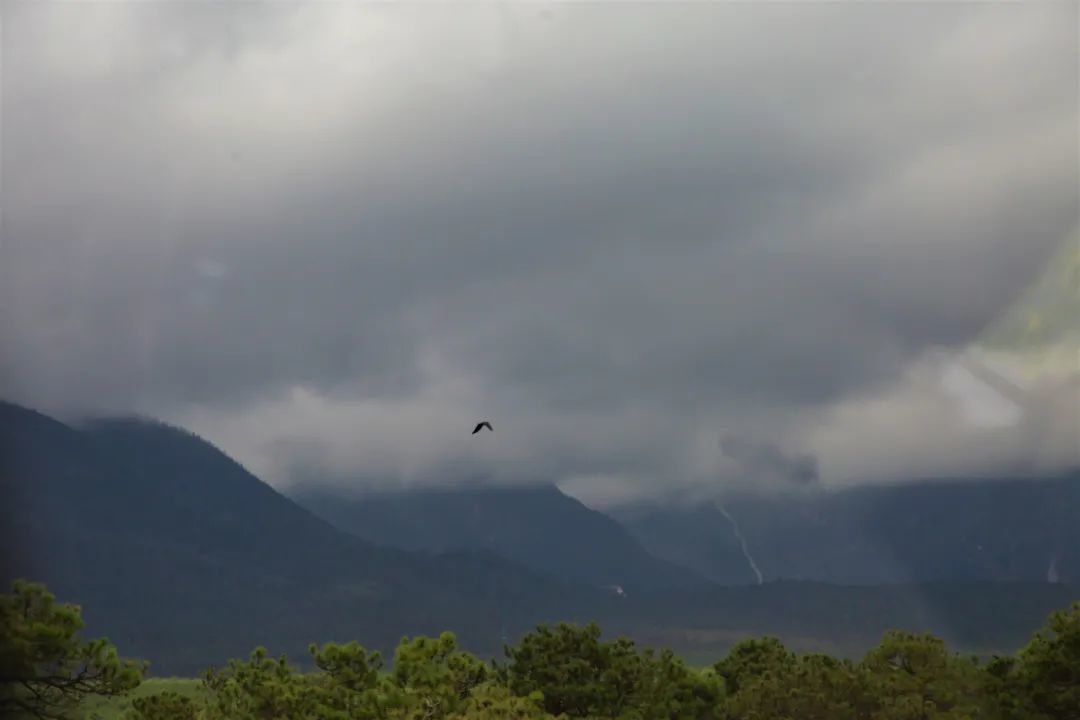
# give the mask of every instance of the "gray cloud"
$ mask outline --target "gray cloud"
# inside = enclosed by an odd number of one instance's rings
[[[722,460],[715,438],[729,431],[819,455],[824,480],[845,466],[867,476],[899,472],[890,458],[847,461],[822,422],[889,395],[929,348],[963,348],[1029,283],[1077,222],[1076,8],[1065,5],[830,6],[744,5],[477,7],[174,4],[10,5],[4,36],[3,244],[0,248],[0,395],[59,412],[141,411],[189,422],[272,477],[310,458],[341,475],[433,481],[449,476],[487,474],[505,479],[588,477],[643,488],[717,477]],[[463,446],[455,429],[481,415],[497,420],[499,448]],[[949,468],[981,464],[961,442]]]
[[[724,456],[736,462],[746,478],[752,481],[763,481],[767,483],[784,483],[802,486],[818,483],[819,478],[818,461],[814,456],[805,454],[789,455],[773,444],[734,435],[728,435],[721,440],[720,445]]]

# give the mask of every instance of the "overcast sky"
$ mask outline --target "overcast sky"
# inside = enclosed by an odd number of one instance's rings
[[[949,364],[1033,282],[1064,242],[1076,242],[1078,210],[1078,23],[1076,3],[561,4],[405,4],[7,3],[3,6],[2,244],[0,248],[0,396],[64,416],[138,411],[192,427],[279,487],[302,474],[363,486],[489,478],[503,482],[549,480],[595,505],[687,486],[869,482],[923,476],[1046,472],[1078,460],[1077,371],[1035,382],[1022,409],[994,423],[973,421],[974,383]],[[468,435],[479,418],[493,422],[494,434]]]

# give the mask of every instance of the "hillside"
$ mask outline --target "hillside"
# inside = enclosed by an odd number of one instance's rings
[[[594,596],[487,555],[458,553],[435,557],[376,547],[333,528],[270,488],[214,447],[187,432],[156,423],[137,420],[103,421],[78,430],[17,406],[0,404],[0,453],[3,463],[4,522],[11,535],[4,579],[21,576],[45,581],[60,597],[73,598],[89,607],[89,630],[107,634],[134,654],[154,660],[163,671],[191,673],[210,659],[244,654],[270,632],[279,649],[302,655],[308,641],[359,638],[372,648],[392,648],[403,633],[457,631],[465,644],[485,654],[501,647],[502,632],[515,632],[539,620],[574,616]]]
[[[721,583],[742,583],[753,578],[747,558],[743,556],[731,523],[737,523],[750,555],[766,579],[802,579],[855,584],[902,583],[949,580],[960,581],[1043,582],[1056,577],[1061,582],[1080,582],[1080,475],[1041,480],[934,481],[887,486],[868,486],[833,492],[817,491],[771,496],[742,495],[725,499],[722,505],[662,506],[628,506],[611,511],[654,555],[685,565]]]
[[[599,587],[620,586],[628,592],[708,584],[701,576],[652,556],[615,520],[586,506],[550,485],[511,487],[468,485],[387,493],[353,495],[325,486],[302,486],[289,493],[297,502],[343,530],[377,544],[405,549],[435,552],[458,551],[488,551],[544,573]]]
[[[0,404],[0,486],[5,537],[4,582],[19,576],[44,581],[61,600],[83,604],[90,635],[105,634],[128,655],[151,659],[155,674],[192,674],[227,657],[243,657],[258,643],[302,661],[308,642],[360,640],[366,647],[390,651],[402,636],[455,631],[466,649],[488,657],[540,621],[597,620],[611,632],[670,647],[692,658],[717,657],[735,641],[749,635],[774,634],[800,649],[828,648],[854,655],[875,644],[886,627],[936,631],[962,648],[1012,650],[1041,624],[1047,612],[1080,595],[1076,585],[993,582],[871,587],[785,582],[757,586],[638,590],[623,597],[543,575],[486,552],[427,554],[379,547],[335,528],[273,490],[207,442],[182,430],[143,420],[109,420],[75,428],[18,406]]]

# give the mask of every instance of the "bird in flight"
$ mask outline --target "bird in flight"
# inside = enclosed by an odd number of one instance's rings
[[[478,423],[472,432],[472,434],[476,434],[485,427],[489,430],[494,431],[490,423],[486,421],[481,421],[483,422]]]

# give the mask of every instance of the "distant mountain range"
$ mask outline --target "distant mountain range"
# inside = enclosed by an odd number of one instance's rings
[[[359,639],[372,648],[392,649],[402,635],[456,630],[475,652],[490,653],[502,648],[503,633],[514,634],[543,619],[583,616],[591,604],[611,594],[566,585],[491,555],[461,553],[436,556],[379,548],[336,529],[276,492],[212,445],[187,432],[158,423],[127,419],[96,422],[77,429],[13,404],[0,404],[0,456],[2,463],[3,524],[7,533],[4,578],[25,577],[45,581],[57,595],[86,605],[89,631],[106,633],[127,653],[157,660],[158,667],[177,672],[195,672],[205,663],[243,655],[260,642],[303,659],[308,641]]]
[[[772,496],[739,495],[716,502],[679,506],[634,505],[611,511],[654,555],[690,568],[718,583],[756,582],[758,571],[764,580],[799,579],[848,584],[906,583],[931,581],[1080,582],[1080,473],[1054,479],[913,482],[901,485],[860,487],[830,492],[820,490]]]
[[[127,655],[151,659],[155,672],[185,674],[246,654],[258,643],[302,661],[309,642],[356,640],[373,649],[390,650],[402,636],[454,630],[466,648],[488,657],[539,621],[597,620],[608,630],[671,647],[697,660],[713,659],[745,634],[775,633],[798,648],[826,647],[841,653],[860,653],[890,627],[933,631],[973,648],[1012,650],[1043,622],[1047,613],[1080,595],[1075,584],[948,582],[931,585],[849,588],[811,582],[779,582],[728,588],[705,585],[677,564],[699,566],[698,575],[723,576],[715,567],[681,551],[663,562],[649,556],[669,553],[652,542],[641,513],[626,516],[637,542],[612,519],[590,510],[550,488],[467,489],[384,498],[372,507],[388,516],[357,531],[383,546],[335,527],[265,484],[211,444],[184,430],[145,420],[111,418],[73,427],[26,408],[0,402],[0,508],[4,547],[0,580],[25,577],[46,582],[61,600],[82,603],[90,634],[106,634]],[[712,524],[705,513],[695,526],[683,516],[685,528],[671,527],[671,549],[701,529],[701,543],[716,538],[715,557],[737,569],[746,562],[727,525]],[[768,525],[741,506],[732,511],[747,528],[751,552]],[[341,526],[372,517],[354,497],[338,507]],[[1075,544],[1060,556],[1064,579],[1073,578]],[[622,596],[596,586],[622,580],[635,589]],[[317,501],[312,493],[308,505],[331,515],[332,495]],[[1070,511],[1041,521],[1048,527],[1072,519]],[[393,530],[393,514],[407,520],[404,530]],[[1017,538],[1038,538],[1030,529],[1019,528]],[[389,541],[431,552],[385,547]],[[772,558],[760,561],[772,578]],[[936,516],[924,507],[931,528]]]
[[[624,527],[608,516],[588,508],[551,485],[492,487],[473,484],[446,488],[423,488],[410,491],[352,494],[323,485],[305,485],[289,490],[292,499],[342,530],[381,545],[409,550],[440,552],[465,550],[490,552],[549,575],[598,587],[621,588],[626,592],[695,586],[708,583],[703,577],[674,563],[652,557]]]
[[[1080,474],[1041,480],[930,481],[829,491],[818,489],[771,495],[738,494],[718,501],[689,504],[635,504],[610,509],[606,514],[588,508],[551,485],[506,487],[470,485],[358,494],[324,484],[302,485],[288,492],[298,503],[343,530],[383,546],[433,552],[454,550],[487,551],[543,573],[597,586],[620,585],[631,591],[695,586],[708,582],[737,585],[784,579],[849,584],[869,584],[950,581],[1041,582],[1080,582]]]

